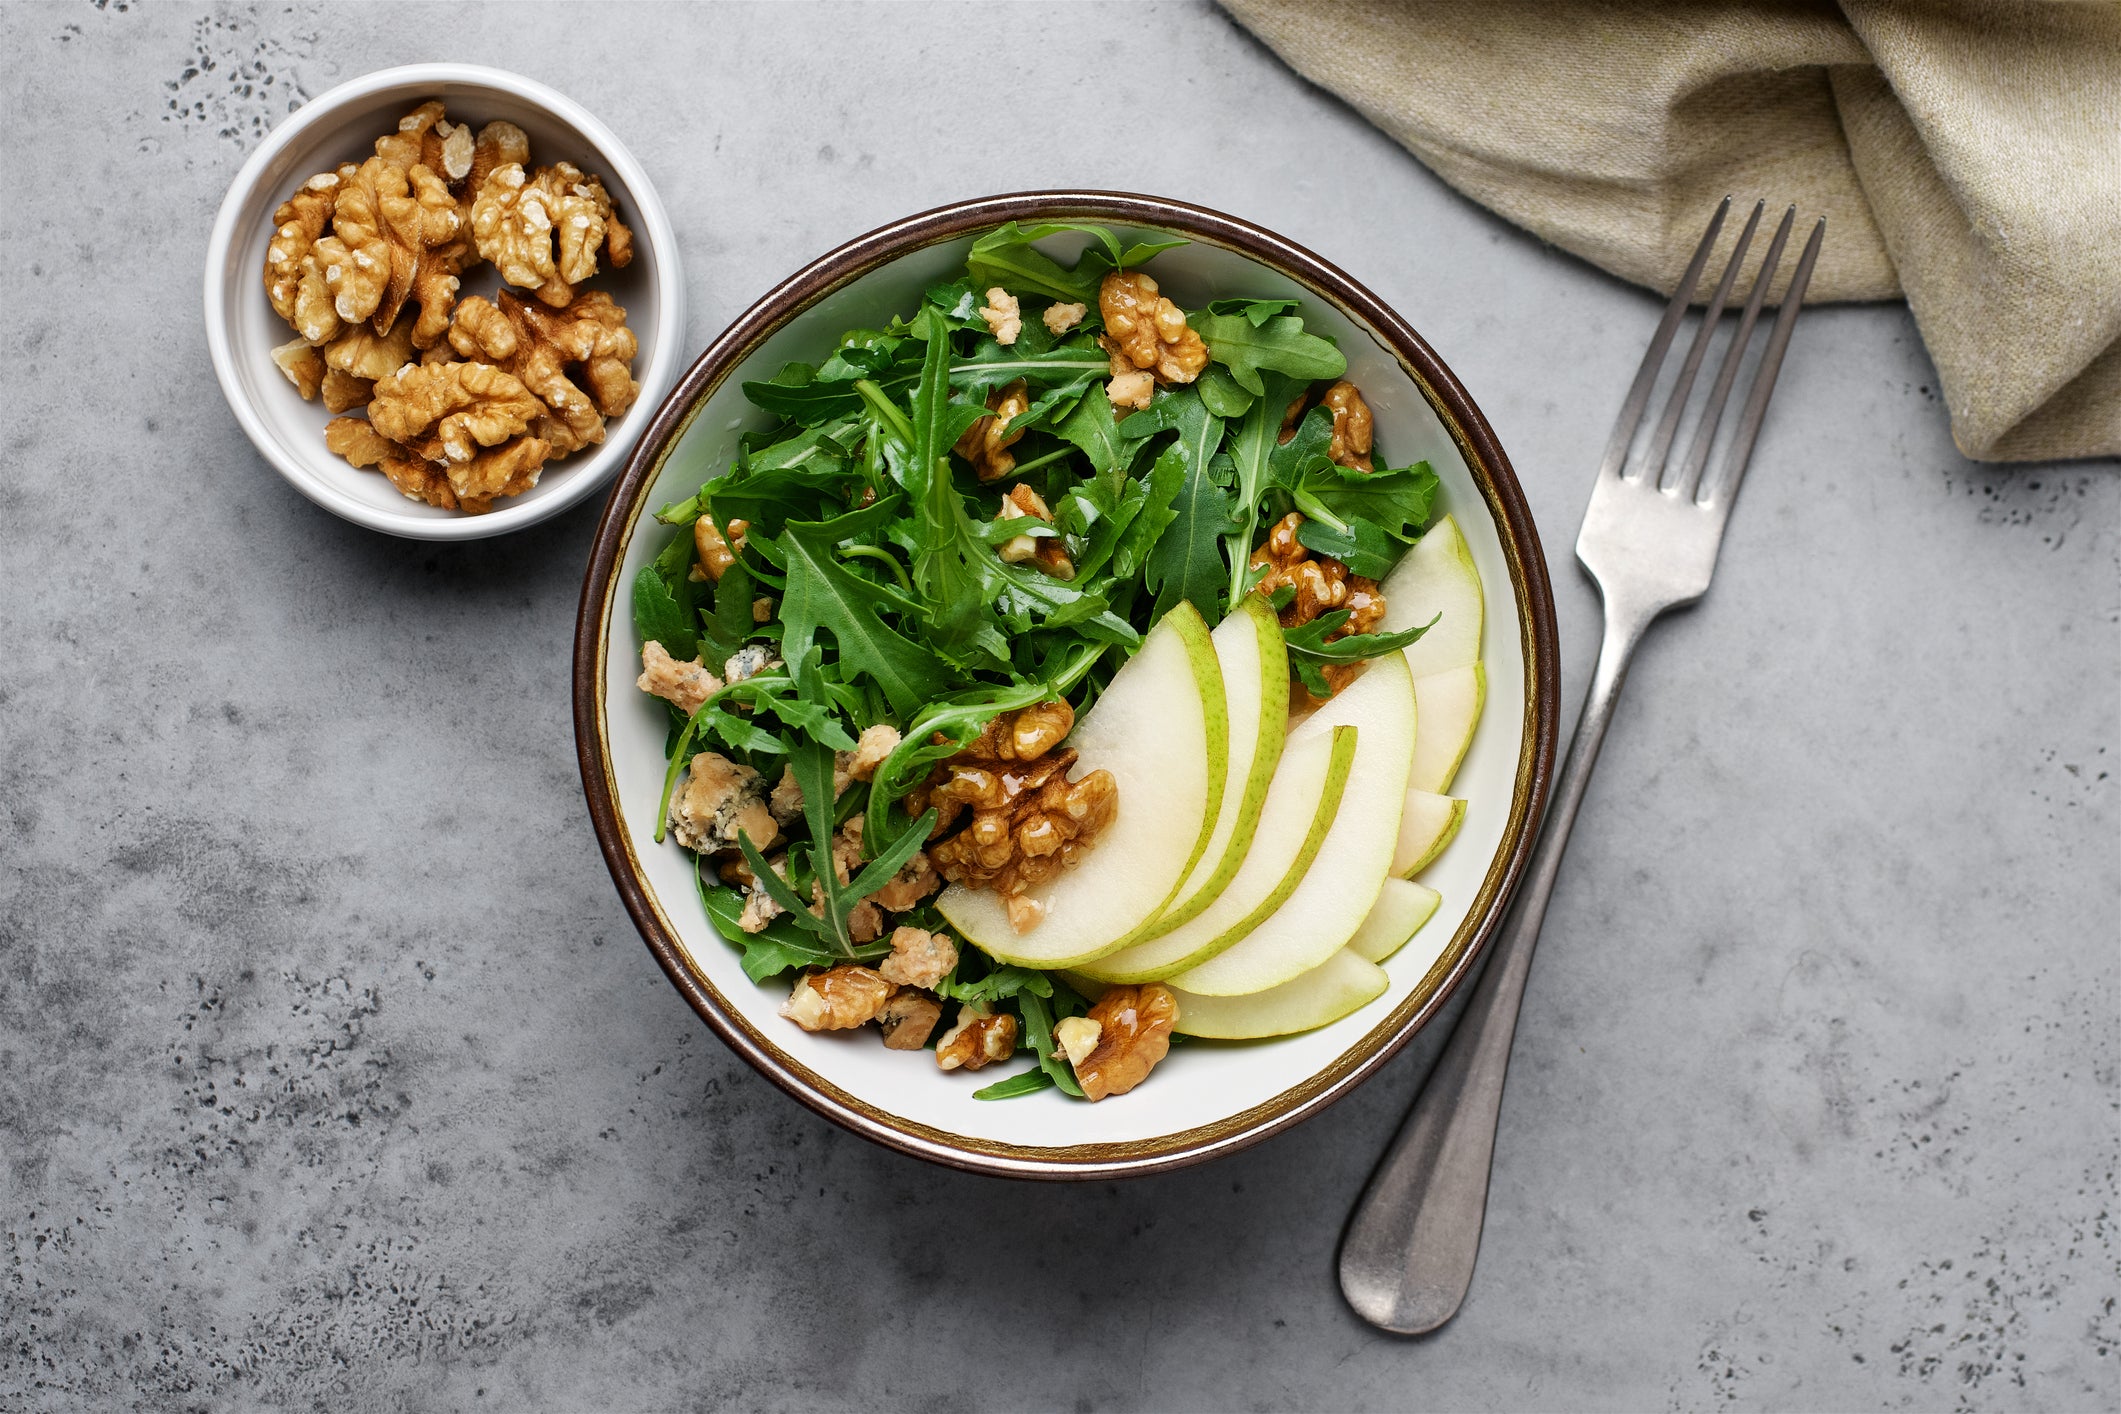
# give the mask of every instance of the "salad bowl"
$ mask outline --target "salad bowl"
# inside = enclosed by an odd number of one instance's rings
[[[1165,1170],[1232,1152],[1319,1112],[1375,1072],[1433,1017],[1467,978],[1498,926],[1536,834],[1553,766],[1558,668],[1553,608],[1541,549],[1523,494],[1483,415],[1446,366],[1401,316],[1334,266],[1275,233],[1228,215],[1170,200],[1122,193],[1033,191],[959,203],[896,221],[823,256],[778,285],[711,343],[657,408],[601,516],[578,613],[572,678],[578,753],[592,823],[623,903],[675,988],[727,1044],[793,1097],[866,1138],[932,1161],[997,1175],[1057,1179],[1115,1177]],[[692,855],[658,840],[671,718],[663,704],[635,689],[641,650],[630,613],[633,582],[670,536],[653,513],[688,498],[733,463],[743,434],[767,426],[740,386],[831,347],[844,329],[882,324],[962,266],[974,240],[1009,223],[1097,223],[1126,243],[1178,241],[1148,267],[1172,299],[1189,309],[1236,296],[1299,301],[1307,326],[1336,343],[1396,462],[1427,461],[1439,479],[1436,514],[1454,520],[1482,586],[1486,704],[1451,791],[1469,802],[1456,836],[1423,876],[1444,899],[1417,937],[1387,963],[1388,991],[1317,1030],[1257,1042],[1193,1041],[1173,1049],[1147,1085],[1092,1105],[1051,1090],[1001,1101],[974,1098],[978,1083],[884,1049],[873,1036],[802,1031],[781,1016],[786,983],[755,984],[700,905]],[[1063,263],[1078,258],[1090,237],[1066,230],[1040,241],[1040,250]]]

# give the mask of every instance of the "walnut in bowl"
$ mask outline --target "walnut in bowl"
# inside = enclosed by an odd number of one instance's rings
[[[644,171],[614,135],[580,106],[549,88],[501,70],[441,63],[380,71],[327,92],[292,115],[251,155],[225,198],[209,247],[204,295],[209,347],[225,397],[257,449],[297,490],[339,515],[372,528],[420,539],[468,539],[501,533],[547,519],[595,492],[618,470],[676,368],[683,324],[683,287],[671,225]],[[354,413],[370,403],[372,384],[405,368],[454,364],[494,367],[539,403],[525,427],[479,440],[454,462],[432,431],[392,439]],[[481,241],[479,193],[491,192]],[[438,121],[421,124],[418,114],[433,100]]]

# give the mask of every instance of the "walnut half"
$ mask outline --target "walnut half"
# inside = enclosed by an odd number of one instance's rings
[[[1133,1090],[1168,1053],[1172,1031],[1180,1015],[1176,995],[1160,984],[1153,983],[1137,987],[1122,985],[1106,989],[1084,1019],[1095,1025],[1095,1046],[1079,1061],[1070,1049],[1070,1058],[1086,1097],[1093,1101]],[[1089,1030],[1077,1027],[1070,1039],[1079,1039]]]

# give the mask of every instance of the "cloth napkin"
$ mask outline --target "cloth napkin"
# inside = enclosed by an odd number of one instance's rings
[[[1789,202],[1801,213],[1784,275],[1813,216],[1828,222],[1809,300],[1907,299],[1940,376],[1956,443],[1968,456],[1997,462],[2121,454],[2121,4],[2024,0],[1841,1],[1757,0],[1219,0],[1228,11],[1306,77],[1339,95],[1470,198],[1622,278],[1669,293],[1721,198],[1768,201],[1763,235]]]

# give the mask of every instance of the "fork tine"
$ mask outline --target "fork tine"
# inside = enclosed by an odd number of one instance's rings
[[[1794,204],[1786,210],[1755,277],[1751,292],[1704,408],[1673,492],[1689,500],[1697,494],[1700,478],[1715,437],[1732,386],[1750,340],[1763,299],[1782,256],[1795,216]]]
[[[1642,474],[1645,484],[1655,487],[1661,482],[1668,457],[1694,381],[1716,329],[1765,207],[1761,200],[1754,207],[1736,242],[1712,297],[1708,304],[1675,382],[1643,463]]]
[[[1713,493],[1700,499],[1703,506],[1713,506],[1726,515],[1734,502],[1762,423],[1768,402],[1823,240],[1825,221],[1822,217],[1816,224],[1785,293],[1736,432]]]
[[[1727,196],[1719,205],[1670,302],[1648,348],[1616,422],[1600,466],[1599,479],[1614,477],[1624,467],[1628,450],[1637,431],[1658,372],[1679,323],[1688,308],[1703,268],[1728,212],[1731,199]]]

